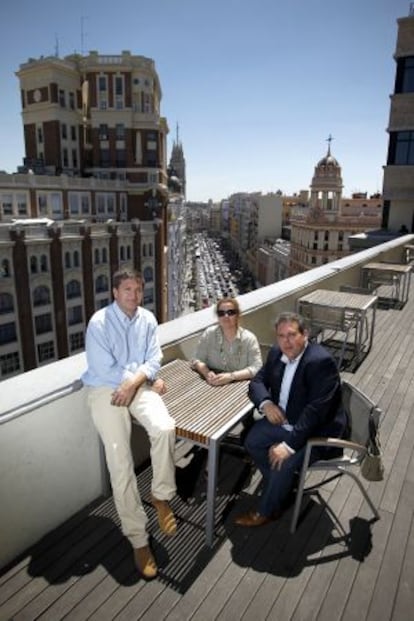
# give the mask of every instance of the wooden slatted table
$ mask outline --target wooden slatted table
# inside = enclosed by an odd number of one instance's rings
[[[178,359],[163,366],[158,375],[167,383],[167,391],[163,397],[170,414],[175,420],[177,437],[189,440],[208,450],[207,510],[206,523],[206,544],[211,547],[213,543],[214,534],[216,490],[220,442],[234,426],[241,422],[246,415],[252,410],[253,406],[247,395],[248,381],[240,381],[218,387],[210,386],[196,371],[192,370],[189,362]]]

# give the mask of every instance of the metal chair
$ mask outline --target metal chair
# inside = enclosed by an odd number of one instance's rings
[[[345,308],[341,308],[329,307],[313,303],[311,304],[303,304],[301,308],[301,313],[308,322],[310,326],[310,338],[324,343],[326,332],[332,339],[339,333],[343,334],[341,347],[337,364],[339,369],[341,368],[347,344],[348,343],[351,330],[354,329],[354,345],[356,349],[357,333],[357,320],[354,316],[347,313]]]
[[[290,528],[291,534],[295,532],[299,517],[303,494],[317,488],[326,483],[344,474],[350,475],[356,483],[372,511],[376,519],[379,519],[379,514],[358,475],[355,471],[361,464],[367,452],[370,439],[370,419],[378,428],[382,411],[368,396],[347,381],[342,380],[343,406],[346,412],[350,426],[350,436],[348,440],[336,438],[312,438],[308,440],[305,451],[305,455],[301,470]],[[310,464],[311,452],[314,447],[339,448],[345,449],[343,456],[337,458],[315,461]],[[333,475],[311,487],[305,489],[305,483],[308,472],[317,470],[322,471],[333,472]]]
[[[369,273],[367,285],[370,290],[377,295],[379,295],[378,290],[381,287],[391,287],[391,300],[393,304],[397,303],[399,299],[400,293],[400,278],[396,275],[390,272],[382,272],[377,271]]]

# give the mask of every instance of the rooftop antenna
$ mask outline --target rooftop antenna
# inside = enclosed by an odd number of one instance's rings
[[[87,18],[88,17],[83,16],[82,15],[80,19],[81,23],[81,55],[84,55],[85,53],[84,46],[86,34],[84,30],[84,23]]]
[[[59,57],[59,42],[57,34],[55,32],[55,57]]]

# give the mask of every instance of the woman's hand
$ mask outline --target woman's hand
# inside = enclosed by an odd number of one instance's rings
[[[232,373],[224,372],[223,372],[216,374],[211,371],[210,371],[206,378],[208,383],[213,386],[220,386],[228,384],[232,382],[233,380]]]

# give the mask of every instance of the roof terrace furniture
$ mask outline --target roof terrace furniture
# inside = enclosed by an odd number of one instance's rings
[[[379,514],[358,475],[355,471],[362,463],[367,453],[370,440],[370,418],[378,425],[382,412],[370,398],[357,388],[343,379],[342,383],[343,397],[343,404],[347,412],[349,422],[351,427],[350,440],[344,440],[336,438],[312,438],[308,440],[305,451],[305,458],[301,469],[299,481],[290,528],[290,532],[294,533],[296,529],[304,492],[312,491],[340,476],[347,474],[355,481],[377,520],[379,518]],[[314,447],[336,447],[344,449],[344,455],[338,458],[317,461],[310,463],[311,452]],[[310,471],[324,471],[333,474],[313,486],[305,489],[306,477]]]
[[[375,325],[377,297],[371,293],[365,294],[346,291],[337,291],[318,289],[296,300],[299,311],[309,323],[312,336],[324,343],[342,334],[340,341],[341,347],[338,362],[338,368],[342,367],[345,352],[353,329],[354,333],[353,354],[352,358],[357,364],[368,354],[372,345]]]
[[[253,409],[253,405],[247,395],[248,380],[235,382],[226,385],[214,387],[209,385],[198,373],[192,370],[189,361],[177,359],[163,366],[160,371],[159,376],[163,378],[167,385],[167,391],[163,396],[170,414],[175,420],[177,437],[188,440],[208,450],[206,538],[207,545],[211,547],[213,543],[215,516],[215,505],[218,463],[220,444],[230,430],[243,420]]]
[[[387,286],[391,288],[391,292],[390,301],[397,307],[402,307],[408,301],[411,273],[411,265],[407,264],[379,262],[371,262],[363,266],[361,276],[362,286],[377,292],[379,287]]]

